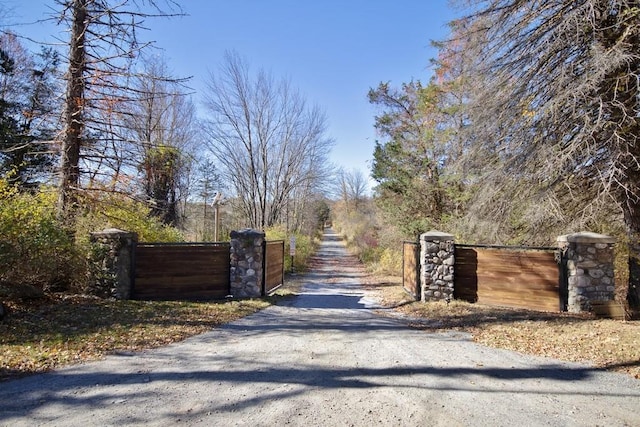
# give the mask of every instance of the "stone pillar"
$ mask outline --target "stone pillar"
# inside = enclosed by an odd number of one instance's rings
[[[102,231],[90,234],[91,251],[89,255],[89,278],[86,293],[104,298],[113,298],[125,300],[130,299],[133,285],[135,243],[137,243],[137,234],[117,229],[107,229]]]
[[[612,301],[615,295],[614,272],[614,246],[616,239],[612,237],[589,232],[582,232],[573,234],[561,236],[557,238],[558,245],[562,252],[562,265],[566,265],[565,275],[567,282],[567,311],[575,313],[590,312],[592,302]]]
[[[449,300],[453,299],[454,287],[454,236],[450,234],[444,233],[437,231],[430,231],[420,236],[420,258],[421,270],[420,277],[422,301],[426,301]]]
[[[231,240],[230,247],[230,292],[234,297],[243,298],[259,297],[262,296],[264,270],[263,264],[264,253],[265,233],[257,230],[248,229],[237,231],[231,231],[230,236]]]

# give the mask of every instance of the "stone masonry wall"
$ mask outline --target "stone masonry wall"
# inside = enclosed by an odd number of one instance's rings
[[[138,234],[117,229],[107,229],[100,232],[91,233],[90,238],[91,245],[89,275],[86,293],[104,298],[113,298],[125,300],[130,299],[133,285],[134,255],[134,248]]]
[[[566,269],[568,293],[568,299],[567,310],[574,313],[587,312],[591,310],[591,303],[597,301],[612,301],[615,295],[614,274],[614,249],[615,239],[611,237],[589,232],[582,232],[558,237],[558,245],[563,254],[563,263],[566,263]]]
[[[230,291],[233,296],[239,298],[244,298],[259,297],[262,295],[263,283],[263,265],[265,234],[260,231],[249,229],[231,232],[230,261]]]
[[[420,235],[420,258],[421,270],[420,277],[422,302],[442,300],[449,300],[453,299],[454,286],[454,236],[449,234],[436,231],[431,231]]]

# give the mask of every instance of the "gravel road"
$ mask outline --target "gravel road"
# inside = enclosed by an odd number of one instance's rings
[[[299,425],[310,426],[441,426],[534,426],[640,426],[640,382],[621,374],[602,372],[588,366],[535,357],[479,346],[464,333],[428,333],[407,328],[401,319],[376,315],[375,301],[358,285],[361,272],[353,266],[340,266],[346,250],[335,234],[326,233],[321,249],[322,266],[305,276],[303,293],[293,299],[217,329],[170,346],[141,353],[112,355],[102,361],[75,366],[0,384],[0,426],[186,425],[247,426]]]

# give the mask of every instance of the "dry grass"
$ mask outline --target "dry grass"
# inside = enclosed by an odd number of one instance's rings
[[[453,329],[470,332],[476,342],[489,346],[568,361],[589,363],[604,369],[624,372],[640,380],[640,321],[619,321],[607,319],[596,319],[589,315],[572,315],[564,313],[550,313],[498,307],[492,307],[455,301],[448,304],[443,302],[425,303],[415,302],[402,290],[400,277],[375,277],[369,276],[366,287],[378,294],[386,307],[393,307],[408,318],[411,326],[427,331],[435,331]]]
[[[47,371],[64,365],[98,359],[107,354],[120,351],[134,351],[166,345],[206,331],[269,306],[270,300],[255,300],[199,303],[184,302],[111,301],[75,296],[58,296],[26,304],[15,302],[8,303],[10,314],[0,325],[0,381],[23,375]],[[476,341],[486,345],[570,361],[590,362],[601,368],[625,372],[640,379],[640,321],[626,322],[607,320],[597,320],[589,317],[492,307],[458,302],[425,304],[414,302],[401,288],[399,278],[366,276],[367,287],[378,293],[387,307],[393,307],[408,317],[412,326],[427,331],[454,329],[470,332]],[[287,277],[287,285],[276,292],[276,298],[285,298],[298,294],[304,276]]]
[[[269,305],[267,300],[226,301],[222,302],[171,302],[111,301],[72,295],[60,296],[50,296],[44,299],[22,303],[17,301],[4,303],[8,306],[9,314],[0,325],[0,381],[28,374],[44,372],[64,365],[98,359],[107,354],[120,351],[134,351],[166,345],[206,331],[216,326],[229,322],[257,311]]]

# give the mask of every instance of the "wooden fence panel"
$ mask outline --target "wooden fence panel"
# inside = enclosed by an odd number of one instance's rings
[[[403,271],[402,275],[403,279],[403,287],[405,291],[411,295],[417,300],[421,298],[420,275],[420,270],[419,255],[420,247],[419,243],[413,242],[403,242]]]
[[[456,246],[454,256],[455,260],[454,269],[455,273],[454,280],[454,299],[458,299],[473,303],[478,302],[478,296],[477,253],[475,249]]]
[[[278,241],[267,241],[265,244],[265,254],[264,261],[265,265],[264,276],[264,294],[267,295],[274,291],[284,283],[284,243],[283,239]]]
[[[133,297],[137,299],[148,300],[202,300],[223,298],[229,294],[230,256],[230,245],[226,243],[195,243],[193,244],[137,244],[135,254],[135,265]]]
[[[534,250],[480,247],[455,247],[455,288],[454,297],[469,301],[492,305],[501,305],[547,311],[560,311],[560,303],[559,271],[553,250]]]

